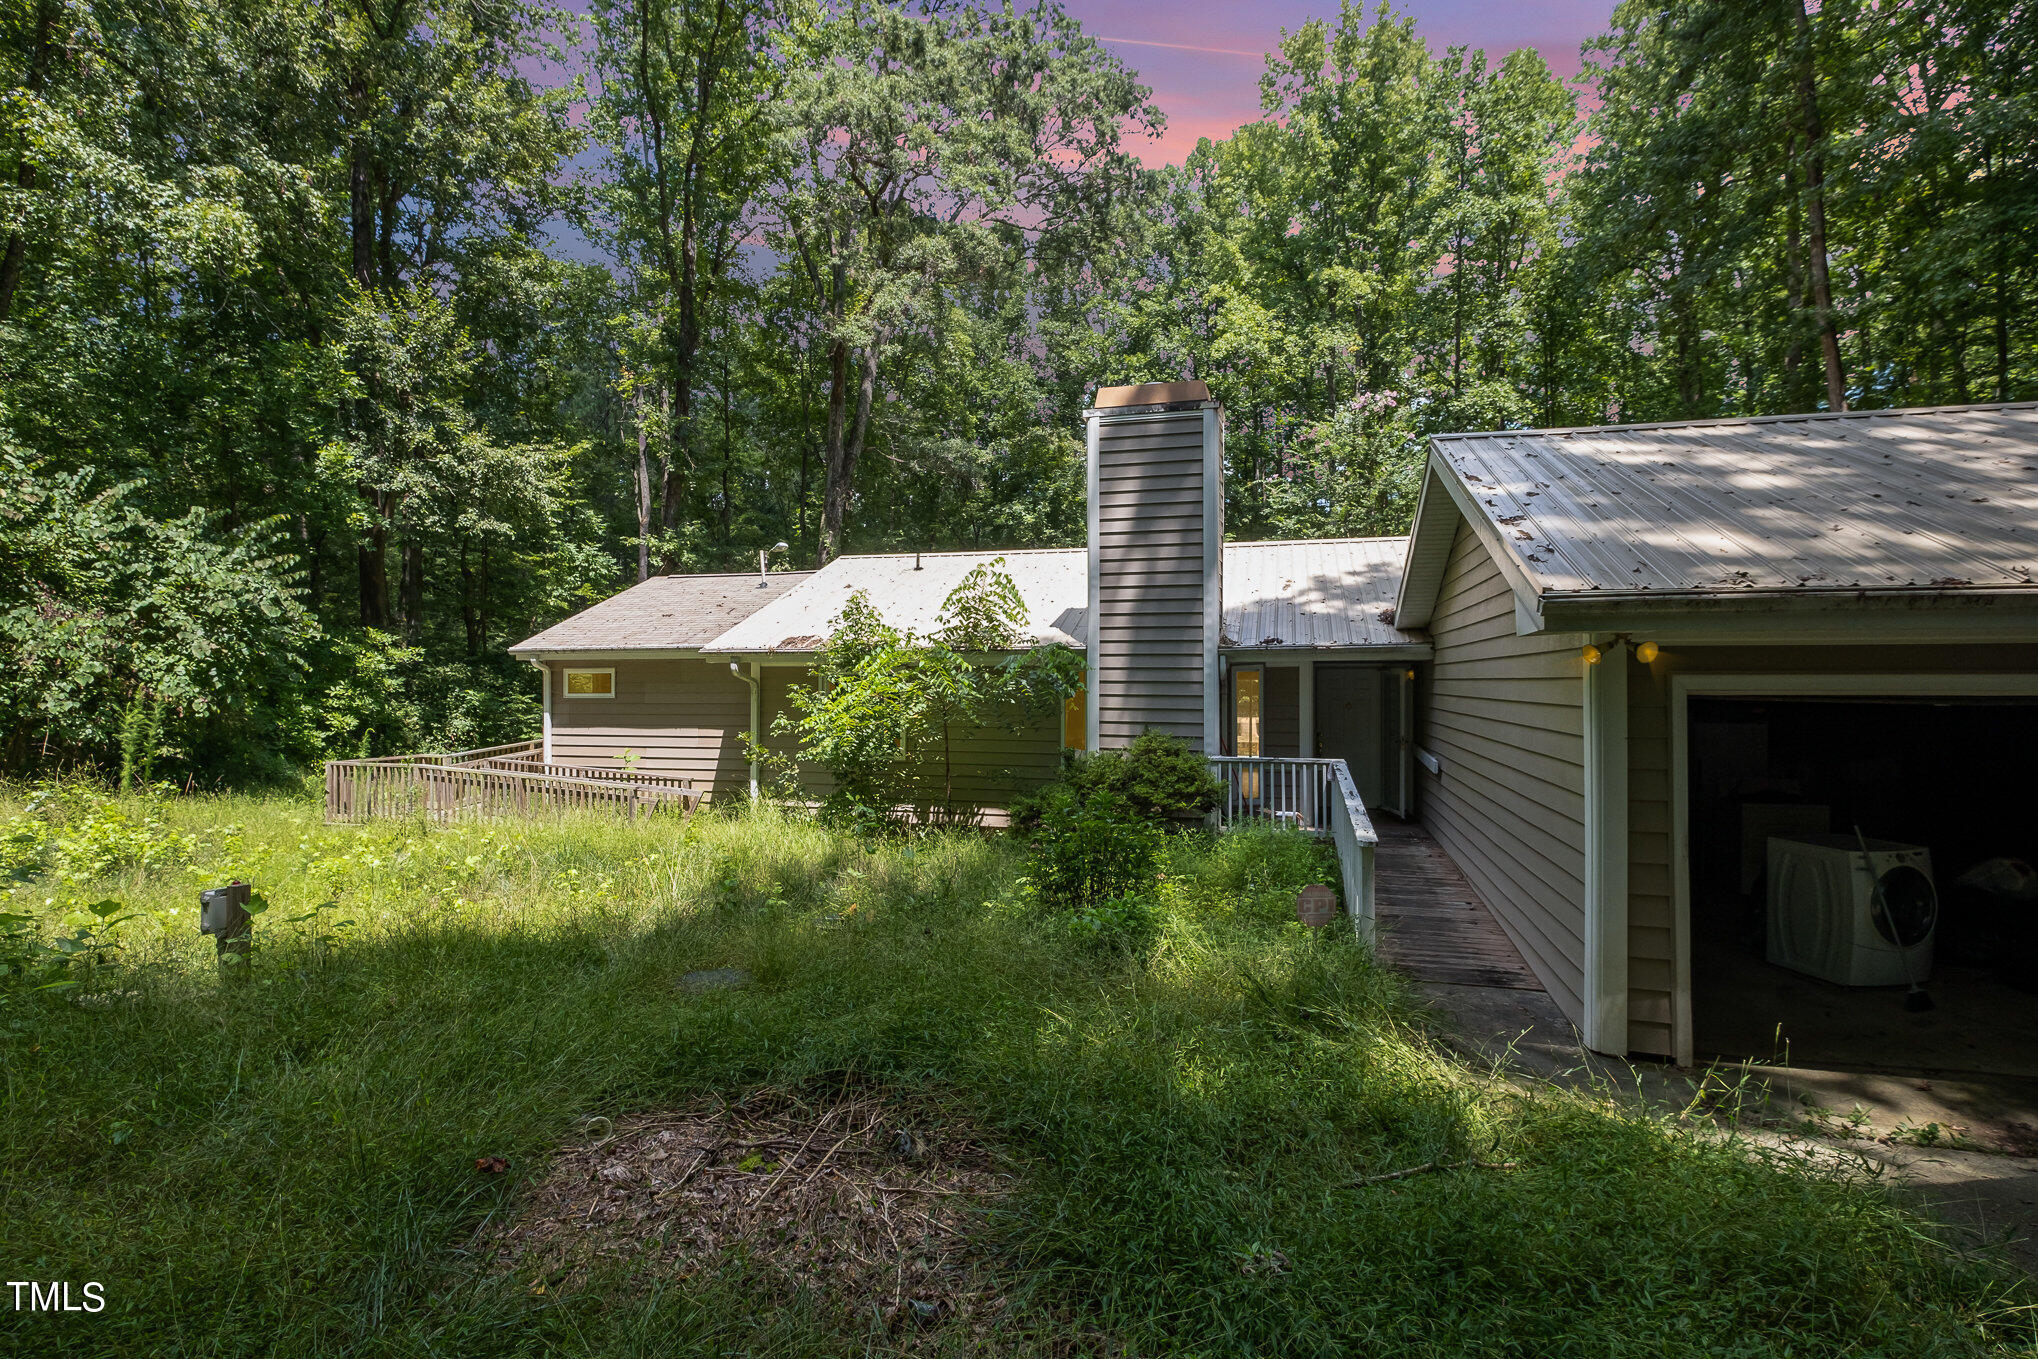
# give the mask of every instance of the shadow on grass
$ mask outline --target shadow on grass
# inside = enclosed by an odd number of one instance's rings
[[[732,824],[700,829],[687,857],[643,867],[643,845],[601,832],[526,846],[489,880],[497,904],[528,896],[529,910],[408,911],[398,899],[324,955],[303,937],[278,935],[240,986],[172,957],[110,976],[97,1009],[63,1001],[11,1007],[5,1046],[3,1252],[16,1277],[107,1280],[108,1313],[92,1320],[4,1315],[0,1333],[45,1353],[841,1353],[872,1346],[1342,1354],[1670,1350],[1955,1353],[2031,1339],[2022,1284],[1952,1249],[1878,1190],[1769,1160],[1760,1150],[1552,1089],[1507,1087],[1465,1067],[1427,1040],[1390,974],[1336,930],[1317,936],[1232,906],[1227,891],[1289,896],[1315,860],[1273,842],[1258,865],[1226,846],[1204,892],[1180,894],[1150,958],[1095,955],[1013,893],[1022,864],[1008,842],[969,836],[869,851],[820,836]],[[852,1076],[955,1101],[1016,1160],[1018,1185],[984,1220],[1014,1302],[996,1333],[875,1331],[803,1296],[763,1288],[738,1259],[684,1281],[628,1261],[562,1295],[492,1275],[465,1250],[488,1222],[508,1219],[586,1118],[653,1114],[697,1100]],[[693,994],[678,985],[685,973],[724,966],[749,974],[748,986]],[[609,895],[563,892],[558,879],[574,871],[639,883]],[[1393,1170],[1463,1160],[1510,1164],[1370,1181]]]

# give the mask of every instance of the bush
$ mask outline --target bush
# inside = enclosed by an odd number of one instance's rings
[[[1076,906],[1150,891],[1156,882],[1161,844],[1160,828],[1137,812],[1127,800],[1112,792],[1098,792],[1086,799],[1058,784],[1042,796],[1034,842],[1034,886],[1043,902],[1056,906]]]
[[[1198,819],[1218,806],[1224,786],[1210,770],[1207,761],[1175,736],[1149,729],[1123,749],[1073,755],[1059,780],[1048,792],[1016,800],[1011,809],[1013,827],[1030,834],[1040,823],[1047,795],[1055,788],[1065,788],[1081,801],[1106,792],[1124,800],[1139,817],[1158,822]]]

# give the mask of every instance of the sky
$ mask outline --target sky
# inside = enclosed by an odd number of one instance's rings
[[[1312,17],[1335,18],[1337,0],[1235,0],[1158,6],[1147,0],[1066,0],[1066,9],[1139,75],[1168,117],[1165,136],[1134,148],[1147,164],[1181,163],[1202,136],[1221,137],[1259,116],[1258,81],[1264,66],[1263,55],[1277,44],[1283,29],[1293,30]],[[1436,51],[1458,44],[1485,49],[1492,59],[1524,45],[1536,47],[1558,77],[1568,79],[1578,73],[1580,43],[1606,29],[1615,0],[1400,0],[1397,9],[1414,17],[1418,34]]]

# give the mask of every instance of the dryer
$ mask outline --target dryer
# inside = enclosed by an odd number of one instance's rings
[[[1767,961],[1833,983],[1851,986],[1892,986],[1924,981],[1930,972],[1938,903],[1926,847],[1872,839],[1862,842],[1847,833],[1771,837],[1767,843],[1768,884]]]

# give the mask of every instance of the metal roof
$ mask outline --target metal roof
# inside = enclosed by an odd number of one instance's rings
[[[923,634],[936,630],[942,602],[972,568],[1001,558],[1027,606],[1026,642],[1087,646],[1087,551],[1078,548],[992,552],[861,555],[837,558],[802,585],[729,628],[702,650],[720,653],[805,653],[819,649],[851,593],[862,588],[893,626]],[[1422,637],[1391,627],[1383,617],[1398,589],[1404,538],[1372,538],[1227,544],[1224,549],[1225,608],[1222,643],[1227,648],[1337,648],[1421,645]]]
[[[698,648],[811,578],[813,572],[782,572],[763,577],[752,573],[654,576],[509,648],[512,654],[679,649]]]
[[[1322,540],[1299,540],[1228,544],[1224,551],[1222,645],[1227,648],[1299,648],[1423,645],[1425,639],[1389,623],[1400,581],[1406,540],[1403,536]]]
[[[1546,595],[1724,594],[1766,592],[2017,589],[2038,586],[2038,402],[1438,436],[1432,454],[1455,473],[1537,591]]]
[[[707,650],[739,653],[812,652],[822,645],[843,607],[855,591],[864,590],[891,626],[925,635],[936,630],[943,601],[973,568],[1002,558],[1027,607],[1026,644],[1053,643],[1083,647],[1088,559],[1083,548],[994,552],[846,555],[827,564],[802,586],[726,630]]]

